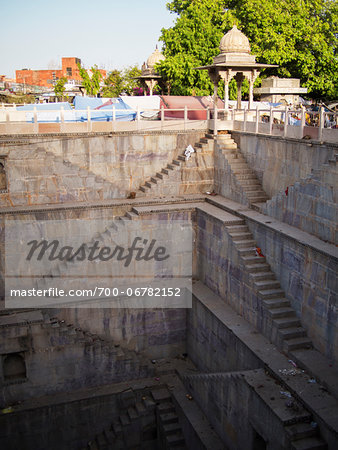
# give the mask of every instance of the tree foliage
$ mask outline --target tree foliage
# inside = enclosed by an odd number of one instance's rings
[[[90,71],[88,71],[82,67],[78,63],[79,72],[82,79],[82,83],[84,87],[86,90],[87,95],[94,96],[98,95],[97,94],[100,90],[100,83],[102,79],[102,75],[97,66],[96,65],[92,67],[91,67]]]
[[[109,75],[104,81],[104,87],[102,90],[102,95],[105,97],[117,97],[123,92],[129,95],[132,95],[135,88],[139,86],[138,80],[133,79],[141,74],[141,70],[136,66],[130,66],[121,71],[117,70],[113,70]]]
[[[67,82],[68,81],[66,77],[65,77],[58,79],[54,87],[54,92],[56,97],[63,97],[64,95],[65,89],[65,85]]]
[[[211,64],[213,57],[219,53],[219,43],[222,36],[235,24],[246,34],[250,41],[252,52],[260,63],[279,64],[279,69],[266,69],[261,76],[275,75],[300,78],[303,86],[307,87],[312,96],[332,98],[338,97],[337,29],[338,3],[333,0],[172,0],[167,6],[172,13],[179,14],[172,28],[162,30],[161,39],[164,43],[164,53],[167,59],[160,63],[158,69],[163,77],[169,82],[172,94],[183,95],[206,95],[212,93],[212,85],[206,71],[195,70],[194,67]]]

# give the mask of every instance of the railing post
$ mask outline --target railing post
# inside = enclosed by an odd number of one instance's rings
[[[269,135],[272,135],[273,127],[273,110],[271,106],[270,108],[270,113],[269,128]]]
[[[247,125],[247,109],[245,106],[244,111],[244,118],[243,131],[246,131]]]
[[[116,131],[116,109],[114,104],[113,103],[112,110],[112,119],[113,131]]]
[[[140,126],[140,112],[139,105],[137,105],[136,114],[137,126],[137,130],[139,130]]]
[[[299,135],[300,134],[299,138],[301,139],[303,138],[305,123],[305,109],[302,105],[301,112],[301,118],[300,131]]]
[[[64,121],[64,108],[62,105],[60,111],[61,122],[63,125]]]
[[[258,134],[259,126],[259,109],[257,105],[256,107],[256,116],[255,129],[255,133]]]
[[[208,106],[207,109],[207,120],[209,124],[210,118],[210,110]]]
[[[33,113],[34,129],[34,133],[38,133],[38,127],[37,114],[37,110],[35,106],[33,109]]]
[[[288,108],[286,105],[285,109],[285,113],[284,126],[284,138],[288,137],[287,136],[288,120]]]
[[[92,131],[91,113],[89,105],[87,108],[87,131],[90,132]]]
[[[218,108],[216,103],[215,102],[214,111],[214,135],[217,136],[218,132]]]
[[[324,109],[321,105],[319,113],[319,127],[318,140],[321,141],[322,141],[323,134],[324,122]]]
[[[184,130],[186,130],[188,116],[188,112],[187,105],[185,105],[184,108]]]
[[[161,130],[163,129],[164,123],[164,107],[162,104],[161,109]]]

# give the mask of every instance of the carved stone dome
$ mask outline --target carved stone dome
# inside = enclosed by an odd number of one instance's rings
[[[247,53],[249,54],[251,50],[249,41],[247,37],[238,29],[235,24],[232,29],[227,32],[221,39],[219,49],[220,47],[221,54],[228,53]]]
[[[147,67],[151,69],[154,68],[155,65],[161,61],[165,59],[164,55],[158,50],[157,45],[155,51],[151,54],[147,60]]]

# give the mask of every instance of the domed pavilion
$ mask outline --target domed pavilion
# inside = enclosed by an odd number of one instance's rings
[[[164,55],[159,51],[157,45],[155,51],[148,57],[147,61],[142,66],[142,71],[141,76],[137,77],[149,90],[151,95],[153,95],[153,90],[156,84],[161,80],[161,76],[158,75],[155,70],[155,65],[161,61],[165,59]],[[146,96],[146,91],[145,94]]]
[[[223,36],[220,42],[220,54],[215,57],[212,65],[200,67],[196,69],[203,70],[208,70],[209,75],[214,85],[214,96],[217,97],[218,82],[224,79],[225,91],[224,101],[226,110],[229,106],[229,96],[228,91],[230,79],[234,78],[237,83],[237,109],[241,109],[241,89],[244,79],[247,78],[249,82],[249,109],[252,109],[253,101],[253,85],[262,68],[271,67],[279,67],[275,65],[256,63],[255,55],[251,55],[251,50],[248,38],[235,26]]]

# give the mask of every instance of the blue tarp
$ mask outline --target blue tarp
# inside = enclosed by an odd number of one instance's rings
[[[60,102],[58,103],[49,103],[37,104],[17,105],[17,109],[20,111],[33,111],[35,107],[37,111],[58,110],[60,110],[62,106],[65,110],[72,110],[72,109],[71,105],[67,102]]]
[[[76,121],[87,121],[87,113],[86,111],[89,106],[90,110],[91,121],[113,121],[113,114],[112,109],[115,108],[115,119],[118,121],[129,121],[134,120],[136,116],[136,112],[131,109],[121,98],[93,98],[77,96],[74,99],[74,105],[76,113]]]

